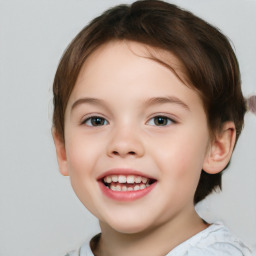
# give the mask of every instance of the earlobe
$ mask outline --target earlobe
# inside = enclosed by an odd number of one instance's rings
[[[221,130],[216,136],[214,140],[211,144],[208,151],[204,161],[203,168],[204,171],[210,174],[215,174],[220,172],[226,167],[230,160],[234,147],[236,139],[236,133],[235,126],[233,122],[230,121],[225,123],[224,124]]]
[[[52,134],[56,150],[57,159],[59,167],[60,173],[64,176],[68,176],[67,160],[66,153],[65,144],[63,140],[61,139],[59,135],[54,128],[52,130]]]

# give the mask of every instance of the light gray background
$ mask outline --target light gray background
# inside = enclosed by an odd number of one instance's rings
[[[40,1],[32,0],[0,0],[0,163],[0,256],[63,256],[65,252],[76,247],[84,241],[99,231],[97,221],[80,203],[74,194],[69,183],[69,179],[61,176],[58,172],[54,148],[50,133],[52,105],[51,86],[56,68],[63,51],[74,36],[94,17],[110,6],[121,3],[121,1],[107,0],[44,0]],[[232,164],[224,176],[222,194],[211,196],[197,207],[200,213],[207,221],[221,220],[246,243],[256,246],[256,169],[255,165],[256,151],[256,116],[247,113],[245,120],[245,128],[233,156]],[[243,91],[246,96],[256,91],[256,0],[177,0],[172,1],[202,17],[218,27],[232,39],[240,63],[243,83]],[[122,1],[122,3],[128,3],[133,1]]]

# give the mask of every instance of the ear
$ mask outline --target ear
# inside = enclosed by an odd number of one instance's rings
[[[230,160],[234,147],[236,139],[236,131],[235,126],[233,122],[229,121],[229,122],[224,123],[221,130],[214,139],[210,146],[204,161],[203,166],[203,170],[208,173],[211,174],[215,174],[220,172],[226,167]]]
[[[63,140],[60,136],[53,127],[52,132],[52,134],[56,150],[57,159],[59,167],[60,172],[63,176],[67,176],[69,175],[68,172],[67,160],[66,153],[65,144]]]

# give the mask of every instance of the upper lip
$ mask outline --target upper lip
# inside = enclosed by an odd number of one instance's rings
[[[110,169],[101,174],[97,179],[99,181],[103,179],[104,177],[112,175],[124,175],[126,176],[131,175],[144,177],[152,180],[156,180],[157,179],[153,177],[140,171],[132,169],[124,168],[112,168],[114,169]]]

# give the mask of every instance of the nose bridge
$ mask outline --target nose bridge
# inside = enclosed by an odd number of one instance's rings
[[[127,121],[126,123],[120,124],[113,129],[110,138],[108,148],[108,154],[112,156],[118,156],[122,157],[131,156],[140,157],[145,154],[144,153],[144,148],[143,141],[139,128],[130,124]]]

